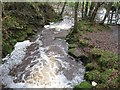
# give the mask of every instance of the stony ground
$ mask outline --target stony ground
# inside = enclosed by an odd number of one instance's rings
[[[93,45],[98,48],[105,50],[111,51],[115,53],[118,53],[118,29],[120,26],[110,26],[110,30],[104,30],[106,31],[102,30],[104,31],[94,32],[90,33],[92,32],[87,32],[87,34],[83,35],[85,36],[83,36],[79,38],[88,39],[89,43]]]

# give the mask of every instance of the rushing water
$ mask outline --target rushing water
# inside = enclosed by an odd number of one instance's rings
[[[74,22],[72,18],[65,16],[62,22],[52,23],[49,25],[44,26],[44,28],[42,32],[38,35],[36,40],[32,42],[31,42],[28,40],[22,42],[18,42],[15,46],[14,50],[13,51],[10,55],[8,55],[3,59],[5,63],[0,66],[0,71],[1,69],[0,75],[0,79],[3,84],[7,87],[12,88],[72,88],[73,86],[74,85],[83,81],[84,79],[85,68],[84,67],[82,64],[82,62],[76,62],[73,57],[72,57],[67,54],[68,48],[68,46],[65,40],[66,35],[70,32],[70,27],[71,29],[74,24],[72,23]]]

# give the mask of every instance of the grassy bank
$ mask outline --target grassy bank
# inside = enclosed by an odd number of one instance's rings
[[[101,50],[103,49],[97,47],[93,44],[89,43],[90,39],[91,38],[84,38],[82,37],[88,34],[86,33],[91,33],[100,32],[105,30],[109,30],[109,28],[110,27],[97,24],[94,23],[94,24],[88,21],[80,21],[78,25],[78,33],[74,34],[72,34],[68,37],[65,39],[68,41],[69,45],[68,44],[69,48],[68,53],[75,58],[76,58],[77,61],[81,60],[86,68],[86,72],[84,77],[86,81],[83,82],[77,85],[75,85],[74,90],[78,89],[79,88],[94,88],[92,89],[101,88],[118,88],[120,83],[119,84],[120,76],[119,78],[118,63],[118,55],[116,53],[109,51],[105,50]],[[91,82],[95,82],[96,84],[95,86],[91,84],[93,83]]]

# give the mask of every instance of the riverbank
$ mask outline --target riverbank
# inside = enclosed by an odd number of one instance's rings
[[[67,16],[65,16],[62,21],[60,21],[56,23],[52,23],[49,25],[45,25],[41,33],[39,33],[36,39],[32,42],[31,42],[28,40],[21,42],[17,42],[14,49],[10,55],[3,59],[5,62],[1,66],[2,73],[0,73],[1,76],[0,79],[4,86],[10,88],[73,88],[74,85],[79,83],[83,81],[84,79],[85,69],[81,62],[78,63],[73,57],[69,56],[67,52],[68,50],[68,46],[65,39],[66,35],[70,32],[70,28],[72,28],[74,24],[74,23],[73,19]],[[9,79],[9,83],[8,81]]]
[[[86,72],[84,77],[86,81],[81,83],[80,84],[75,86],[75,90],[77,88],[114,88],[118,88],[119,86],[119,82],[118,77],[119,79],[118,64],[118,41],[116,33],[119,30],[114,29],[114,30],[107,26],[104,26],[97,24],[92,25],[90,22],[85,21],[81,21],[79,22],[78,33],[76,34],[70,36],[72,37],[66,38],[69,44],[69,49],[68,53],[72,56],[76,58],[77,61],[81,60],[86,68]],[[95,83],[95,86],[91,84]]]
[[[52,6],[48,5],[50,4],[44,3],[38,3],[22,2],[12,2],[8,3],[3,3],[3,7],[2,24],[3,24],[2,27],[3,38],[2,43],[3,50],[2,51],[2,57],[4,57],[8,54],[10,54],[14,47],[13,46],[18,42],[25,41],[23,40],[29,39],[29,40],[34,37],[37,32],[41,31],[44,25],[47,24],[52,21],[56,21],[59,17],[52,7]],[[49,13],[48,11],[49,9]]]

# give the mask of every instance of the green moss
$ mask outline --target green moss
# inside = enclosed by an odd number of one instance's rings
[[[76,90],[80,88],[87,88],[85,89],[90,88],[92,88],[92,86],[89,82],[85,81],[83,82],[82,82],[78,85],[74,86],[74,89],[72,90]]]
[[[116,68],[117,70],[118,66],[118,56],[115,54],[111,52],[105,52],[104,55],[102,55],[99,61],[99,63],[102,64],[100,65],[105,67],[108,68]]]
[[[84,47],[89,45],[88,40],[85,40],[79,39],[79,46],[80,46]]]
[[[104,50],[99,49],[97,48],[93,48],[91,52],[92,54],[97,55],[104,55]]]
[[[86,80],[91,81],[97,81],[95,82],[99,81],[100,77],[99,79],[100,75],[99,77],[100,73],[98,70],[94,70],[86,72],[85,77]]]
[[[17,21],[16,17],[11,16],[7,16],[3,18],[6,18],[4,19],[3,20],[3,26],[6,26],[4,28],[8,29],[7,28],[19,27],[19,23]]]
[[[106,84],[102,83],[100,84],[99,84],[95,87],[98,88],[106,88],[108,86]]]
[[[68,44],[68,47],[69,49],[77,47],[77,45],[75,44]]]
[[[89,32],[93,32],[93,30],[90,26],[87,30]]]
[[[2,3],[4,4],[4,8],[2,18],[3,35],[4,41],[3,39],[4,44],[2,55],[4,57],[9,53],[11,52],[11,48],[12,50],[16,42],[17,41],[23,41],[28,38],[33,36],[36,33],[32,30],[34,29],[38,29],[37,28],[41,27],[50,21],[58,20],[59,18],[58,14],[56,13],[52,7],[53,6],[51,6],[47,3],[40,3],[42,2],[38,3],[24,2],[19,3],[15,2],[12,2],[8,3]],[[6,42],[7,40],[7,44]],[[7,51],[6,49],[7,47]]]
[[[91,55],[95,56],[93,57],[100,56],[98,62],[101,66],[101,67],[112,68],[116,68],[117,70],[118,66],[118,55],[114,54],[113,52],[107,51],[102,50],[97,48],[94,48],[91,53],[93,54]]]
[[[94,61],[94,62],[89,63],[84,67],[86,67],[86,71],[90,71],[94,69],[95,70],[100,70],[100,66]]]
[[[5,55],[9,53],[10,54],[13,48],[11,46],[8,42],[4,43],[5,42],[3,42],[2,46],[3,44],[2,49],[3,51],[1,52],[5,52],[2,54],[6,54]]]
[[[103,25],[102,25],[95,23],[94,24],[88,20],[80,20],[82,21],[78,22],[78,31],[81,32],[96,32],[104,30],[109,30],[108,27],[109,26]],[[83,35],[83,34],[82,33],[82,35]]]
[[[111,79],[110,75],[113,75],[111,74],[118,71],[114,69],[106,69],[102,74],[101,72],[101,77],[100,77],[102,81],[102,83],[106,83],[109,79],[110,77]]]
[[[95,69],[94,68],[94,64],[93,63],[89,63],[85,66],[87,71]]]
[[[28,27],[26,31],[27,35],[34,35],[35,33],[35,31],[34,33],[31,27]]]
[[[119,83],[118,78],[115,78],[109,82],[108,83],[110,88],[114,88],[112,87],[117,88],[118,87],[120,82]]]

